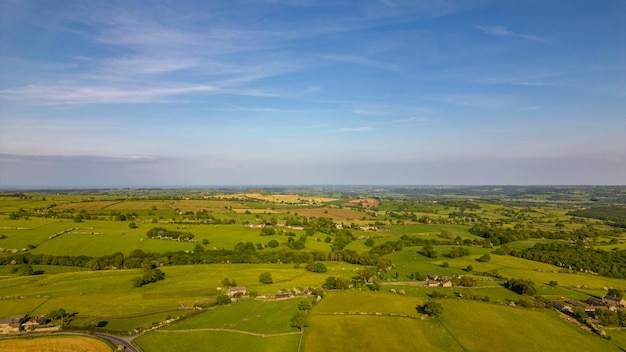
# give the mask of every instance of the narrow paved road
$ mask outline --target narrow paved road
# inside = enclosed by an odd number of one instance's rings
[[[91,336],[95,336],[101,339],[103,339],[107,340],[111,342],[115,345],[121,345],[125,347],[125,351],[130,352],[143,352],[134,346],[128,341],[122,338],[115,336],[103,334],[95,333]]]

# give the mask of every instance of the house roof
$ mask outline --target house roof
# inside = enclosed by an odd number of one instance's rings
[[[242,292],[247,291],[247,288],[244,286],[236,286],[234,287],[230,287],[228,290],[229,293],[238,292]]]

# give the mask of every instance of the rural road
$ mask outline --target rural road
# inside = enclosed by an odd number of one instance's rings
[[[107,340],[111,342],[115,345],[120,345],[124,346],[126,352],[142,352],[142,351],[134,346],[128,341],[122,338],[110,335],[95,333],[93,333],[92,336],[95,336],[101,339],[103,339]],[[90,334],[85,334],[88,335]]]

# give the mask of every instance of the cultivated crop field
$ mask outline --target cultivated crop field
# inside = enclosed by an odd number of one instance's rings
[[[96,339],[79,336],[56,336],[54,337],[40,337],[32,339],[14,339],[0,340],[0,350],[7,352],[20,352],[27,351],[50,352],[82,351],[99,352],[111,352],[111,347],[105,343]]]

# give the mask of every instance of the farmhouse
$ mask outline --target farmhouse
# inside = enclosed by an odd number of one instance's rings
[[[280,292],[282,293],[278,293],[275,298],[278,299],[285,299],[292,298],[295,296],[292,293],[288,292]]]
[[[239,293],[241,293],[241,295],[246,295],[247,293],[247,288],[244,286],[237,286],[233,287],[230,287],[227,292],[228,297],[232,297],[238,294]]]
[[[613,308],[621,307],[625,307],[626,305],[626,300],[622,298],[615,297],[607,295],[605,295],[602,299],[602,301],[610,307],[615,307]]]
[[[27,314],[23,316],[15,316],[5,319],[0,320],[0,332],[3,334],[18,333],[23,331],[24,324],[30,320],[30,318]]]
[[[599,300],[594,298],[590,298],[585,302],[590,306],[601,308],[605,308],[608,306],[601,300]]]
[[[442,278],[440,281],[441,286],[444,287],[453,287],[453,285],[452,281],[446,278]]]

